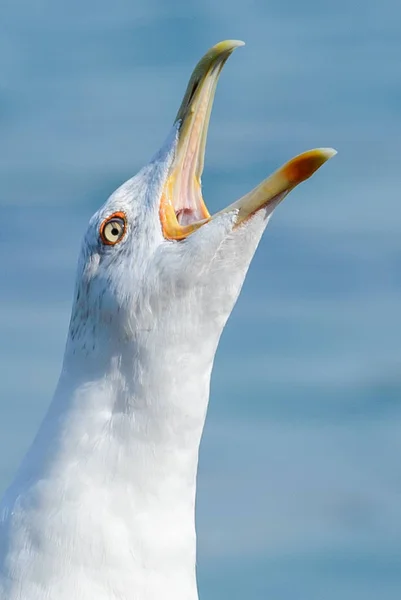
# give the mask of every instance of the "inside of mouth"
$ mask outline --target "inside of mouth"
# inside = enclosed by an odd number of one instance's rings
[[[178,210],[180,211],[176,211],[176,215],[177,221],[181,226],[189,225],[198,220],[200,218],[196,216],[195,211],[189,208],[185,208],[183,209]]]
[[[212,99],[211,89],[214,80],[210,78],[204,85],[193,112],[194,116],[186,125],[188,128],[185,133],[183,144],[176,159],[178,167],[175,171],[174,178],[172,199],[174,209],[178,224],[184,226],[191,224],[210,217],[202,196],[201,185],[201,176],[203,169],[204,152]]]
[[[194,177],[185,188],[181,188],[179,193],[174,196],[173,206],[178,224],[182,226],[190,225],[194,223],[209,217],[209,214],[203,201],[200,184],[197,183]]]

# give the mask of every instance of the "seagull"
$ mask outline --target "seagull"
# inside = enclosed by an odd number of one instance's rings
[[[198,453],[208,405],[211,372],[219,338],[241,290],[246,273],[263,232],[275,208],[292,189],[309,177],[336,152],[328,148],[310,150],[292,159],[245,196],[211,216],[202,198],[201,181],[209,120],[217,82],[228,56],[244,42],[228,39],[211,48],[195,67],[174,124],[160,150],[140,172],[117,189],[91,219],[83,240],[78,265],[74,298],[62,369],[53,400],[35,438],[0,505],[0,600],[197,600],[195,506]]]

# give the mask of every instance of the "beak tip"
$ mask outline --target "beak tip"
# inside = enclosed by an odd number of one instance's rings
[[[337,154],[337,151],[335,149],[331,148],[319,148],[321,149],[317,149],[321,152],[322,156],[326,158],[326,160],[328,160],[333,157]]]
[[[231,39],[225,40],[220,42],[208,51],[213,55],[219,55],[230,54],[236,49],[245,45],[245,43],[241,40],[236,40]]]
[[[241,40],[230,40],[233,45],[235,45],[235,47],[240,47],[245,46],[245,42]]]
[[[337,153],[333,148],[317,148],[316,149],[305,152],[290,160],[284,167],[285,176],[290,183],[292,188],[310,177],[325,163]]]

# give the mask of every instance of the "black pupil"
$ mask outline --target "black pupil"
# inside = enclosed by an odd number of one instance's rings
[[[115,227],[113,227],[111,231],[111,232],[113,236],[117,236],[119,234],[119,230]]]

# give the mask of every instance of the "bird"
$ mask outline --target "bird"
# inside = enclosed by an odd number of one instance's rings
[[[287,194],[337,153],[331,148],[316,148],[294,157],[246,195],[213,215],[208,210],[202,196],[201,181],[210,116],[218,78],[227,59],[243,42],[228,39],[212,47],[196,65],[173,125],[160,149],[138,173],[115,190],[89,221],[79,256],[71,316],[61,372],[53,398],[35,438],[0,503],[0,600],[197,600],[195,504],[199,447],[208,408],[210,379],[216,350],[223,330],[238,297],[253,256],[271,215]]]

